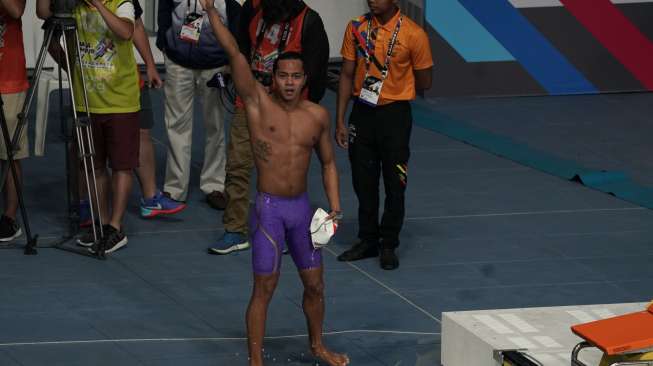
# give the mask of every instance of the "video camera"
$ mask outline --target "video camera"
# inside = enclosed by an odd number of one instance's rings
[[[53,13],[55,17],[66,18],[71,18],[73,13],[74,8],[79,4],[85,1],[83,0],[53,0],[51,5]]]

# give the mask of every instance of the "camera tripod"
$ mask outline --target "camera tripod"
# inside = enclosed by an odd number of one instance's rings
[[[18,117],[19,122],[13,137],[14,142],[18,142],[26,124],[26,120],[36,92],[48,51],[52,45],[62,39],[62,52],[57,57],[59,80],[59,102],[61,121],[61,130],[65,144],[68,229],[66,234],[51,247],[86,255],[95,256],[101,259],[105,258],[105,249],[100,239],[103,235],[103,228],[95,222],[102,222],[100,205],[94,161],[95,149],[93,143],[91,121],[80,46],[76,21],[69,12],[61,13],[55,12],[54,16],[46,20],[43,28],[45,32],[44,40],[37,60],[32,89],[26,98],[21,112]],[[66,246],[79,232],[79,170],[83,170],[83,182],[90,199],[91,229],[94,243],[90,251]],[[63,98],[62,71],[65,67],[71,104],[72,128],[68,128],[68,122],[65,116]],[[76,66],[80,69],[78,75],[81,79],[81,90],[76,90],[73,83],[73,75]],[[75,101],[78,94],[83,97],[83,113],[78,112]],[[35,249],[35,243],[30,246],[28,233],[28,244],[26,251]],[[21,210],[27,223],[27,219],[21,203]],[[73,159],[73,152],[77,153],[77,159]]]

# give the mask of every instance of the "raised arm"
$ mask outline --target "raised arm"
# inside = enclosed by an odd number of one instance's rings
[[[110,30],[122,40],[131,40],[134,32],[133,11],[133,7],[132,9],[131,20],[120,17],[109,10],[104,4],[102,0],[91,0],[90,2],[99,12]]]
[[[330,213],[331,217],[337,219],[341,215],[341,210],[339,192],[339,181],[333,145],[330,136],[330,120],[329,113],[322,107],[317,107],[319,110],[321,126],[323,126],[318,143],[315,148],[322,166],[322,175],[323,183],[331,211]]]
[[[203,9],[207,12],[213,32],[227,54],[229,59],[232,73],[236,90],[248,109],[259,105],[260,101],[260,93],[263,88],[259,85],[253,75],[249,64],[245,56],[241,53],[237,42],[227,27],[222,23],[218,12],[214,5],[213,0],[200,0]]]
[[[0,9],[4,9],[9,16],[14,19],[19,19],[23,15],[25,8],[26,0],[0,0]]]

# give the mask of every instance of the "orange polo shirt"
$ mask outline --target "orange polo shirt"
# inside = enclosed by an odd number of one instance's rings
[[[429,39],[425,31],[407,16],[403,15],[403,21],[390,62],[388,76],[384,83],[380,96],[379,105],[383,105],[398,101],[409,101],[415,99],[416,95],[414,71],[427,69],[433,66],[433,62]],[[356,62],[356,66],[353,95],[359,96],[367,70],[365,55],[358,47],[365,47],[368,24],[367,14],[354,19],[348,24],[345,34],[341,51],[342,57],[347,60]],[[399,10],[396,15],[385,24],[381,24],[376,17],[372,17],[372,35],[377,34],[370,41],[374,48],[374,54],[381,65],[385,64],[388,49],[398,21],[402,15]],[[369,70],[370,75],[381,78],[381,71],[372,61]]]

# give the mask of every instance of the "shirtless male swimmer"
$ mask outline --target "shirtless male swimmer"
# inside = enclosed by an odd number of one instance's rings
[[[338,176],[330,134],[330,120],[328,112],[321,106],[302,99],[302,92],[307,80],[300,53],[282,53],[274,64],[272,95],[254,78],[248,61],[240,51],[236,41],[222,22],[212,0],[201,0],[201,4],[208,14],[215,36],[222,45],[229,58],[236,89],[245,104],[258,178],[255,208],[255,223],[251,230],[254,285],[246,317],[250,366],[263,366],[262,345],[268,306],[278,282],[282,251],[281,245],[286,241],[291,255],[297,267],[304,286],[303,309],[307,319],[310,345],[313,355],[331,366],[343,366],[349,364],[348,356],[329,351],[322,342],[322,330],[324,315],[324,292],[322,259],[320,251],[313,248],[310,231],[312,212],[307,193],[307,176],[312,150],[316,151],[322,165],[323,182],[331,210],[330,215],[334,220],[340,216],[340,206]]]

